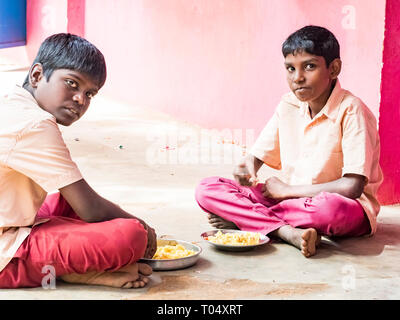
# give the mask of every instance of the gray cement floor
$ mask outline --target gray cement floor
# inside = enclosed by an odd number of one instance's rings
[[[374,237],[336,240],[324,239],[316,255],[308,259],[304,258],[297,249],[284,243],[272,242],[248,252],[236,253],[217,251],[199,237],[202,232],[212,229],[208,224],[205,215],[195,202],[194,191],[197,184],[203,177],[215,175],[230,177],[234,160],[232,154],[240,153],[240,147],[224,145],[212,139],[209,145],[198,143],[209,133],[196,126],[144,108],[129,106],[100,96],[95,98],[89,111],[80,121],[68,128],[62,128],[64,138],[84,176],[91,186],[104,197],[121,205],[125,210],[144,219],[157,230],[158,235],[169,235],[177,239],[197,242],[204,249],[197,264],[187,269],[154,273],[148,286],[142,289],[117,289],[98,286],[85,286],[68,284],[58,281],[55,289],[34,288],[30,289],[0,290],[0,299],[56,299],[118,299],[148,300],[171,299],[229,299],[400,299],[400,207],[393,206],[383,207],[379,217],[378,231]],[[7,89],[14,79],[20,80],[26,72],[1,72],[0,79],[5,85],[2,90]],[[213,157],[207,153],[213,146],[216,151],[226,149]],[[271,174],[267,171],[262,171],[261,176]],[[191,163],[183,162],[189,156]]]

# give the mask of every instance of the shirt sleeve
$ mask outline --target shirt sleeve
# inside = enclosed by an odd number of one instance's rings
[[[268,122],[256,140],[254,144],[250,150],[250,154],[261,160],[267,165],[275,169],[281,169],[280,145],[279,144],[279,116],[276,110],[272,117]]]
[[[61,188],[79,180],[83,178],[76,164],[72,160],[68,149],[62,137],[62,135],[56,123],[50,119],[46,119],[39,122],[24,130],[17,138],[15,146],[11,150],[7,160],[7,165],[15,170],[20,172],[30,178],[48,192]]]
[[[379,138],[377,130],[377,124],[374,116],[362,105],[356,101],[355,104],[348,108],[344,117],[342,126],[343,132],[342,142],[343,164],[342,175],[349,174],[357,174],[365,176],[369,180],[370,180],[374,163],[376,160],[376,150],[379,150]]]

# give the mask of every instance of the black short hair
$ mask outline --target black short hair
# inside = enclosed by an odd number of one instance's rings
[[[292,33],[284,42],[282,46],[282,51],[284,58],[289,54],[294,54],[298,52],[304,51],[311,54],[324,57],[328,68],[333,59],[340,58],[340,46],[338,41],[332,32],[322,27],[310,25],[311,26],[306,26]]]
[[[45,78],[46,78],[48,82],[53,72],[58,69],[68,69],[78,71],[87,75],[101,88],[105,82],[107,73],[106,70],[106,66],[104,57],[100,50],[87,40],[79,36],[68,33],[58,33],[50,36],[45,39],[40,46],[39,50],[35,59],[32,64],[39,63],[42,65]],[[23,87],[27,86],[29,82],[29,74],[23,83]]]

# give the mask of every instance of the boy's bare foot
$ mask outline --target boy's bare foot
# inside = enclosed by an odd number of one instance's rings
[[[210,213],[208,215],[208,219],[211,226],[218,229],[239,229],[233,222],[226,220],[214,214]]]
[[[135,263],[123,267],[117,271],[111,272],[106,271],[102,272],[94,271],[88,272],[84,274],[78,274],[76,273],[64,275],[60,277],[63,281],[71,283],[76,283],[94,285],[101,285],[120,288],[141,288],[147,285],[149,281],[148,276],[152,274],[152,269],[149,265],[142,263]]]
[[[302,254],[307,258],[313,256],[316,252],[316,248],[321,241],[321,237],[314,228],[303,229],[299,228],[295,228],[289,225],[285,225],[270,234],[276,236],[300,249]]]

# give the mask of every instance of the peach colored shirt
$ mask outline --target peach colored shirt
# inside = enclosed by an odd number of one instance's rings
[[[324,108],[311,120],[307,102],[300,102],[292,92],[284,95],[275,112],[250,150],[250,153],[274,169],[282,170],[283,178],[286,183],[293,185],[319,184],[336,180],[347,174],[357,174],[365,176],[368,180],[361,197],[357,199],[364,209],[371,224],[371,235],[376,232],[376,219],[379,212],[380,206],[376,198],[376,192],[383,179],[379,163],[380,149],[380,143],[375,116],[361,100],[342,88],[338,80]]]
[[[36,214],[48,193],[82,179],[82,175],[76,165],[71,159],[69,151],[64,142],[54,116],[40,108],[33,96],[26,90],[17,86],[12,94],[1,99],[0,104],[1,111],[0,124],[0,271],[7,265],[30,232],[33,225],[47,221],[48,220],[35,221]]]

